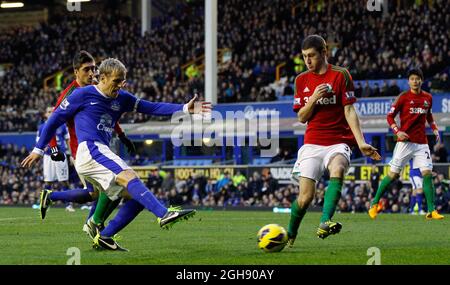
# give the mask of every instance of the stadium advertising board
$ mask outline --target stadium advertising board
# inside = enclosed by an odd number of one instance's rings
[[[193,177],[197,175],[201,175],[206,177],[208,179],[212,179],[213,181],[217,181],[221,175],[228,172],[232,178],[239,169],[247,177],[247,167],[225,166],[213,166],[211,167],[163,167],[163,170],[170,172],[174,175],[175,179],[185,180],[189,178],[190,176]]]
[[[270,172],[275,179],[277,179],[280,184],[287,184],[292,183],[291,176],[292,166],[288,165],[282,165],[278,166],[222,166],[200,167],[161,167],[164,171],[172,173],[176,179],[184,180],[189,178],[189,176],[202,175],[209,179],[216,181],[222,173],[229,172],[232,177],[238,170],[248,178],[255,172],[263,176],[267,175]],[[370,181],[372,169],[372,165],[352,165],[349,169],[344,180],[359,182],[366,181]],[[138,174],[140,178],[146,180],[149,174],[155,167],[151,166],[146,167],[132,167]],[[433,171],[445,175],[445,177],[450,177],[450,164],[439,164],[434,166]],[[389,165],[377,165],[381,180],[389,171]],[[401,180],[404,182],[409,183],[409,165],[406,165],[401,174]]]
[[[294,118],[297,116],[293,111],[292,106],[293,102],[289,101],[281,101],[283,102],[255,103],[250,104],[246,103],[220,104],[214,107],[214,110],[220,112],[223,117],[226,118],[226,112],[229,111],[235,112],[240,111],[244,112],[247,118],[249,119],[270,114],[274,115],[278,114],[280,118]],[[388,97],[384,98],[359,98],[355,104],[355,107],[359,115],[364,116],[374,116],[387,115],[390,109],[392,103],[395,99],[395,97]],[[433,105],[432,109],[433,113],[450,113],[450,93],[433,95]]]

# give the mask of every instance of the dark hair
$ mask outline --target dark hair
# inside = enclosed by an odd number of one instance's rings
[[[407,76],[408,80],[411,75],[415,75],[419,76],[423,81],[424,78],[422,70],[419,68],[413,68],[409,70],[407,74]]]
[[[80,68],[82,64],[87,63],[89,63],[95,61],[94,57],[88,52],[84,50],[82,50],[78,52],[73,59],[73,66],[74,70]]]
[[[322,37],[318,35],[309,35],[303,40],[301,49],[304,50],[311,49],[309,48],[314,48],[316,51],[321,52],[326,49],[326,42],[323,37]]]

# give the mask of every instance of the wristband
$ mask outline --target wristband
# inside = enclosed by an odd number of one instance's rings
[[[437,124],[434,122],[433,121],[430,125],[430,126],[433,131],[438,130]]]
[[[35,153],[41,156],[43,155],[44,151],[40,149],[35,147],[32,151],[32,153]]]
[[[397,126],[395,126],[392,128],[395,135],[396,134],[400,131],[399,130]]]

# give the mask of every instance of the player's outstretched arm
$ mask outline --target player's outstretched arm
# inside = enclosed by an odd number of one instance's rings
[[[31,167],[43,156],[44,150],[47,145],[51,139],[55,134],[58,127],[62,125],[66,120],[64,116],[59,113],[52,113],[52,114],[47,121],[42,129],[41,134],[37,142],[35,147],[29,155],[21,162],[21,166],[27,168]]]
[[[209,102],[200,101],[196,102],[196,100],[198,97],[196,94],[193,99],[191,99],[188,103],[184,104],[160,103],[156,103],[144,100],[139,100],[137,103],[137,107],[136,111],[142,113],[149,115],[156,115],[169,116],[177,112],[182,111],[186,113],[195,114],[199,114],[211,112],[211,103]]]
[[[359,118],[353,105],[349,104],[344,107],[345,117],[352,131],[357,142],[359,148],[364,155],[369,157],[375,160],[381,160],[381,157],[377,151],[377,149],[369,144],[366,143],[360,126]]]

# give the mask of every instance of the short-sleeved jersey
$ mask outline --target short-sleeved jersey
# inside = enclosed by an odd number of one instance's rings
[[[395,118],[398,113],[400,113],[400,123],[399,130],[408,134],[409,138],[409,142],[420,144],[426,144],[428,143],[426,135],[426,120],[431,124],[434,120],[431,112],[432,106],[432,96],[429,92],[422,91],[418,94],[414,94],[409,90],[400,94],[396,99],[392,105],[390,111],[387,116],[388,125],[390,126],[395,123]]]
[[[59,149],[61,152],[65,152],[67,148],[66,144],[66,140],[68,140],[69,136],[66,125],[62,125],[56,130],[56,134],[55,134],[57,145]],[[36,142],[38,141],[44,126],[44,123],[39,125],[36,138]],[[51,153],[50,148],[45,149],[45,154],[50,155]]]
[[[331,91],[317,102],[312,114],[307,123],[304,142],[306,144],[313,144],[327,146],[341,143],[345,143],[351,146],[356,144],[356,141],[345,117],[344,106],[351,104],[357,101],[354,95],[354,87],[351,75],[346,69],[329,64],[327,70],[324,74],[318,74],[308,71],[298,75],[295,80],[294,111],[298,112],[301,108],[305,106],[309,99],[313,94],[317,86],[323,83],[329,84]]]

